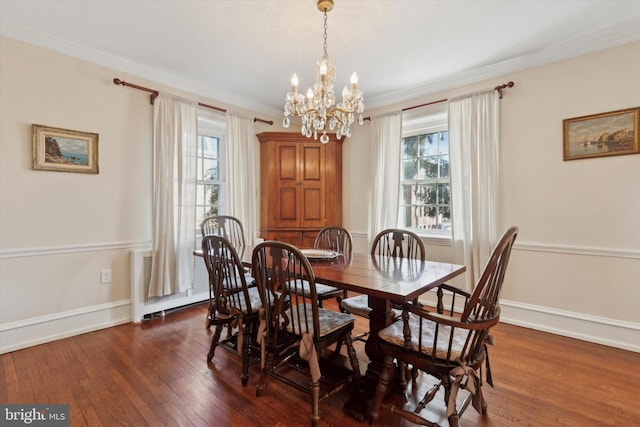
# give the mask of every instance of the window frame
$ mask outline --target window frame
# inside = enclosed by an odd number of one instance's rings
[[[425,135],[444,131],[448,132],[448,104],[447,102],[403,112],[402,136],[400,162],[404,161],[404,139],[412,136]],[[404,228],[412,231],[422,237],[436,239],[433,241],[452,240],[452,229],[436,229],[409,227],[403,224],[403,209],[405,205],[401,203],[403,184],[412,182],[417,183],[422,182],[430,184],[447,183],[449,187],[449,197],[450,221],[453,225],[453,213],[451,187],[451,165],[449,160],[449,177],[445,182],[441,178],[425,179],[419,179],[405,180],[403,176],[403,168],[401,163],[400,167],[399,184],[398,215],[398,227]],[[447,156],[450,156],[450,142]],[[441,154],[435,155],[439,158]]]
[[[218,139],[217,159],[218,165],[218,174],[217,179],[204,180],[196,173],[196,181],[195,185],[196,189],[195,205],[196,225],[195,235],[197,243],[202,239],[201,230],[201,221],[208,215],[204,215],[201,219],[199,216],[204,214],[204,209],[208,209],[211,205],[204,200],[205,203],[198,203],[198,193],[203,185],[218,185],[218,215],[224,215],[225,209],[227,174],[226,159],[227,155],[226,148],[226,121],[224,116],[221,117],[206,110],[198,109],[198,141],[196,153],[196,171],[201,167],[200,162],[204,162],[205,157],[203,151],[203,146],[200,142],[203,137]]]

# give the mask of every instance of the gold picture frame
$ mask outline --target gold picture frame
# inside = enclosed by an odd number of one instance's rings
[[[569,160],[640,153],[639,135],[640,121],[640,107],[632,108],[573,118],[563,120],[563,160]]]
[[[99,134],[95,133],[84,132],[32,124],[32,169],[39,170],[95,174],[99,174],[98,155]]]

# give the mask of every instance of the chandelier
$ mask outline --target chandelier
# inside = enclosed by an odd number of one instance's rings
[[[317,141],[318,133],[322,133],[320,140],[325,145],[329,140],[327,130],[332,131],[337,128],[336,135],[339,140],[342,136],[351,137],[351,127],[357,114],[358,116],[358,124],[363,125],[364,100],[362,91],[356,89],[357,81],[357,73],[353,73],[350,80],[350,88],[344,87],[342,93],[342,102],[335,105],[334,83],[335,79],[335,68],[327,53],[327,13],[333,9],[333,0],[317,0],[317,8],[324,14],[324,55],[316,63],[315,83],[308,90],[306,96],[298,92],[298,76],[294,73],[291,80],[292,91],[287,93],[284,110],[283,128],[288,128],[290,124],[290,116],[301,117],[302,123],[301,133],[309,139],[312,135]]]

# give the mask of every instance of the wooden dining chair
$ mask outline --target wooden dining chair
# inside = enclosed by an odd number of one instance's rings
[[[329,226],[321,229],[316,237],[314,244],[314,249],[319,249],[331,251],[339,254],[343,256],[348,256],[352,253],[353,241],[350,233],[346,228],[335,226]],[[316,283],[316,291],[318,299],[319,307],[323,308],[323,301],[334,298],[336,298],[337,303],[340,310],[344,311],[341,307],[341,301],[348,296],[347,291],[337,287]],[[309,285],[303,281],[302,291],[308,297],[310,293]]]
[[[444,402],[449,425],[455,427],[459,426],[459,418],[471,401],[478,412],[486,415],[487,405],[482,394],[481,365],[486,363],[486,382],[493,386],[486,345],[493,342],[489,333],[492,327],[498,323],[500,316],[499,297],[513,244],[518,232],[517,227],[510,227],[495,247],[472,294],[449,285],[441,285],[437,291],[438,298],[437,309],[433,312],[414,304],[404,304],[401,322],[395,322],[379,332],[379,346],[385,355],[384,366],[379,379],[370,414],[371,421],[376,422],[381,407],[385,407],[408,421],[422,425],[433,426],[438,425],[419,414],[434,398],[440,387],[444,388]],[[395,359],[411,365],[416,369],[437,378],[439,382],[429,390],[415,409],[411,410],[383,404]],[[465,389],[469,392],[458,409],[456,401],[459,388]],[[462,313],[456,313],[460,299],[462,303]]]
[[[227,239],[237,250],[242,247],[246,246],[246,242],[243,225],[240,220],[235,217],[226,215],[213,215],[205,218],[201,224],[201,230],[202,236],[215,235],[219,235]],[[255,286],[255,280],[251,276],[248,268],[244,268],[246,275],[247,284],[251,287]]]
[[[225,215],[213,215],[205,218],[201,224],[201,232],[203,237],[209,235],[217,234],[222,236],[229,240],[234,247],[241,247],[246,245],[244,230],[242,223],[236,217]]]
[[[252,269],[262,301],[263,308],[261,315],[258,338],[263,349],[262,367],[256,394],[260,396],[265,393],[267,375],[274,377],[289,385],[309,393],[311,397],[311,421],[314,426],[319,422],[319,402],[340,390],[352,380],[361,376],[358,360],[351,339],[351,334],[355,320],[351,315],[319,307],[314,273],[308,260],[296,247],[283,242],[267,241],[259,244],[254,248],[252,259]],[[320,357],[324,349],[340,340],[344,340],[350,360],[352,372],[342,367],[337,376],[338,381],[329,381],[332,376],[325,367],[320,371]],[[309,295],[301,291],[304,282],[309,284]],[[304,381],[300,380],[300,371],[308,375]],[[323,387],[321,396],[321,383]]]
[[[207,326],[215,326],[210,348],[207,357],[207,362],[211,362],[217,345],[222,345],[242,358],[242,371],[241,378],[243,387],[247,385],[252,341],[251,338],[256,330],[259,310],[262,306],[259,292],[257,287],[248,287],[242,264],[233,244],[227,238],[217,235],[204,236],[202,243],[202,251],[209,278],[209,303],[207,319]],[[220,340],[221,333],[223,326],[236,328],[237,332],[233,334],[228,334],[226,339]]]
[[[382,231],[375,237],[371,247],[370,255],[379,255],[397,258],[407,258],[425,260],[425,249],[424,244],[418,235],[408,230],[396,229],[387,229]],[[343,299],[341,306],[344,311],[363,317],[368,318],[371,311],[368,302],[368,295],[359,295]],[[400,312],[395,312],[399,316]]]

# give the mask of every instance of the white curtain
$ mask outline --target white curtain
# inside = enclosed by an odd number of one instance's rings
[[[197,103],[161,93],[154,102],[153,157],[153,195],[152,228],[153,263],[149,296],[162,296],[182,292],[192,287],[194,258],[193,254],[195,234],[195,194],[197,131]]]
[[[499,140],[499,96],[496,90],[488,90],[451,99],[449,105],[449,127],[453,220],[453,233],[454,245],[457,261],[465,264],[467,268],[467,288],[472,289],[483,270],[485,264],[498,237]]]
[[[402,137],[402,113],[398,112],[380,117],[371,118],[370,126],[371,132],[371,155],[370,159],[372,182],[370,190],[369,216],[368,233],[369,245],[380,231],[387,228],[393,228],[397,226],[399,192],[400,161]]]
[[[231,113],[227,113],[227,119],[228,187],[226,193],[228,197],[229,214],[239,219],[243,225],[246,240],[248,244],[253,244],[257,236],[256,218],[257,212],[256,191],[255,139],[253,121],[254,120]]]

